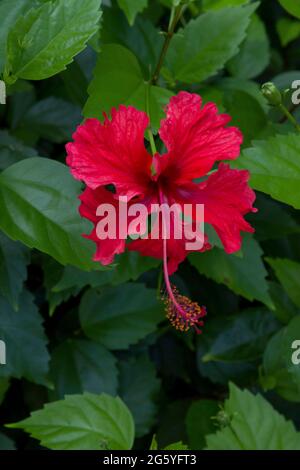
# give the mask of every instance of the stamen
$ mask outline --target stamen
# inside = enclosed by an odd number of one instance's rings
[[[189,330],[190,328],[194,328],[197,334],[201,334],[202,332],[201,328],[204,324],[204,320],[200,320],[207,314],[205,306],[199,306],[197,302],[194,302],[187,297],[180,294],[175,286],[171,286],[172,290],[172,297],[168,293],[162,297],[165,304],[166,310],[166,315],[172,325],[178,330],[185,332]],[[173,298],[175,298],[175,303]]]

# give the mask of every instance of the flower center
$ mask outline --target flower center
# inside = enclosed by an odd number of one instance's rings
[[[159,186],[159,201],[162,208],[162,228],[163,250],[163,267],[166,292],[161,295],[166,307],[166,315],[172,325],[177,329],[181,331],[187,331],[192,327],[198,333],[202,332],[200,328],[204,323],[202,319],[206,314],[206,308],[203,306],[200,307],[197,302],[191,301],[188,297],[181,295],[176,287],[171,285],[169,277],[168,268],[167,239],[167,234],[166,217],[164,213],[164,204],[168,204],[167,198]]]

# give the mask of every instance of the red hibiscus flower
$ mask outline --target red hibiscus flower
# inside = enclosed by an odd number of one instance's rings
[[[74,142],[67,144],[67,162],[74,177],[84,181],[87,187],[81,196],[80,214],[94,223],[94,229],[88,237],[96,242],[97,248],[94,260],[108,265],[114,260],[114,255],[124,252],[125,248],[139,252],[143,255],[162,259],[164,264],[164,275],[167,294],[165,298],[167,315],[174,326],[182,330],[186,330],[193,326],[197,332],[203,323],[201,319],[205,314],[205,308],[183,296],[170,284],[169,277],[188,254],[185,236],[180,239],[165,237],[161,228],[157,238],[142,238],[126,243],[127,237],[99,240],[96,228],[101,216],[97,215],[97,208],[102,204],[112,204],[118,212],[119,198],[127,196],[129,205],[138,202],[147,207],[149,214],[153,204],[178,204],[180,208],[185,204],[204,204],[205,222],[215,229],[227,253],[233,253],[241,248],[241,231],[251,232],[255,231],[244,218],[245,214],[255,210],[253,206],[255,195],[248,185],[249,172],[231,169],[227,163],[220,163],[218,168],[208,175],[217,161],[237,159],[242,141],[242,133],[235,127],[226,127],[231,117],[225,114],[219,114],[215,104],[209,103],[203,106],[199,95],[181,92],[173,97],[166,109],[166,118],[161,123],[159,135],[165,145],[167,152],[161,155],[157,152],[152,156],[145,148],[144,135],[150,121],[146,114],[132,107],[120,106],[118,110],[112,109],[111,121],[106,116],[103,123],[96,119],[87,119],[83,125],[79,126],[73,136]],[[211,248],[206,236],[203,245],[198,251],[203,251]],[[114,192],[108,189],[108,185],[113,185]],[[129,227],[121,227],[128,234]],[[170,220],[174,226],[175,220],[173,215]],[[164,219],[163,211],[158,218]],[[194,181],[201,177],[200,184]],[[192,210],[190,216],[196,219]]]

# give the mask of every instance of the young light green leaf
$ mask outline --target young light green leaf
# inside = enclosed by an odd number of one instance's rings
[[[115,398],[105,394],[98,395],[87,393],[81,395],[74,395],[66,396],[64,400],[58,401],[45,405],[43,409],[33,412],[30,417],[17,423],[7,425],[7,427],[23,429],[36,439],[40,441],[43,446],[55,450],[130,450],[134,439],[134,425],[132,417],[127,407],[118,397]]]
[[[82,339],[75,340],[68,339],[54,350],[52,354],[50,368],[51,376],[55,385],[55,394],[56,398],[63,398],[66,394],[82,393],[85,391],[93,393],[107,393],[115,396],[117,388],[117,378],[118,372],[116,366],[116,358],[100,344],[90,341]]]
[[[13,165],[0,174],[0,202],[2,209],[0,228],[12,239],[19,240],[27,246],[36,248],[48,254],[61,263],[74,265],[82,269],[101,269],[101,264],[92,262],[93,245],[83,238],[81,234],[90,232],[89,224],[85,223],[77,211],[78,201],[77,197],[80,192],[80,183],[75,181],[70,174],[66,166],[56,161],[44,158],[37,157],[27,159]]]
[[[202,0],[204,12],[205,11],[214,9],[219,10],[217,9],[222,9],[226,7],[243,5],[249,3],[249,0]]]
[[[268,291],[268,287],[266,279],[267,272],[263,263],[262,258],[263,251],[257,242],[252,237],[245,237],[243,243],[242,252],[242,256],[229,255],[225,253],[223,249],[215,248],[204,253],[190,255],[189,259],[191,263],[200,273],[217,282],[225,284],[237,294],[243,296],[251,301],[255,299],[261,301],[271,308],[273,308],[273,304]]]
[[[165,447],[164,448],[163,450],[189,450],[189,449],[188,445],[185,444],[181,441],[177,441],[179,442],[172,443]]]
[[[19,300],[19,296],[23,288],[23,284],[27,277],[27,266],[30,260],[29,251],[24,245],[13,241],[8,238],[2,233],[0,231],[0,294],[7,298],[15,310],[18,310]]]
[[[179,80],[187,83],[200,82],[217,73],[224,66],[226,62],[238,52],[238,48],[245,37],[251,14],[255,11],[257,4],[253,4],[248,6],[230,7],[215,11],[210,11],[189,22],[185,28],[178,31],[172,40],[166,58],[166,66],[167,72],[166,76],[171,76],[173,80]]]
[[[276,24],[276,28],[282,45],[284,47],[288,45],[288,44],[296,39],[300,36],[300,23],[298,20],[294,20],[287,18],[283,17],[285,18],[280,18]]]
[[[118,4],[119,6],[124,12],[127,18],[130,25],[133,25],[136,15],[141,12],[147,7],[148,1],[149,0],[118,0]]]
[[[119,363],[120,376],[119,395],[127,405],[131,412],[135,422],[136,436],[140,437],[148,433],[155,422],[157,411],[157,406],[156,402],[160,388],[160,381],[156,376],[156,370],[153,364],[146,355],[141,357],[131,358],[128,360],[124,360]]]
[[[290,134],[286,135],[279,135],[272,137],[266,141],[256,142],[253,147],[245,150],[242,155],[234,165],[239,168],[245,168],[250,171],[251,177],[250,184],[255,189],[271,195],[273,198],[291,205],[297,209],[300,209],[300,195],[299,191],[300,177],[300,162],[299,158],[300,146],[300,140],[297,134]]]
[[[20,297],[20,307],[17,313],[4,298],[0,296],[0,338],[6,343],[6,366],[0,368],[0,376],[5,377],[11,376],[17,378],[24,377],[33,383],[47,384],[46,375],[48,371],[49,354],[46,346],[47,342],[42,325],[42,320],[29,292],[24,291]]]
[[[280,414],[259,394],[254,395],[247,390],[242,391],[231,383],[230,386],[230,396],[225,402],[223,415],[227,416],[227,425],[214,434],[206,435],[207,450],[300,450],[300,433],[296,431],[291,421],[288,421]]]
[[[274,259],[272,258],[266,258],[267,261],[274,270],[277,277],[285,290],[294,303],[300,308],[300,263],[292,260],[279,258]]]
[[[103,46],[94,72],[94,77],[88,89],[89,97],[83,111],[85,118],[94,117],[102,119],[102,112],[110,114],[112,107],[118,107],[120,104],[133,106],[150,114],[151,125],[155,131],[159,126],[160,121],[164,115],[163,109],[172,95],[171,91],[155,86],[151,86],[145,82],[138,62],[135,56],[127,49],[122,46],[113,44]]]
[[[279,0],[279,2],[285,10],[289,12],[292,15],[300,19],[300,3],[294,0]]]
[[[81,324],[83,329],[87,336],[101,343],[110,349],[127,349],[129,345],[137,343],[141,339],[155,330],[157,325],[163,318],[162,312],[163,308],[162,303],[157,300],[155,289],[148,289],[142,284],[127,283],[120,286],[106,289],[101,293],[94,290],[87,291],[82,298],[79,311]]]
[[[70,63],[75,55],[83,50],[88,40],[98,30],[98,22],[101,15],[99,9],[101,0],[58,0],[54,2],[46,2],[40,7],[31,9],[26,15],[19,18],[14,27],[10,32],[7,40],[8,60],[5,67],[5,78],[8,83],[12,83],[18,78],[33,80],[40,80],[51,76],[65,69],[66,65]]]

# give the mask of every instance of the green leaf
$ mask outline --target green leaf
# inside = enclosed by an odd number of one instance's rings
[[[245,237],[243,242],[242,253],[242,257],[226,254],[223,250],[218,248],[199,254],[193,254],[189,256],[190,263],[202,274],[218,283],[223,283],[237,294],[243,296],[251,301],[255,299],[261,301],[271,308],[273,308],[273,304],[268,291],[268,285],[266,280],[267,272],[262,260],[262,250],[258,243],[251,237]]]
[[[7,451],[15,450],[15,445],[13,441],[5,435],[2,433],[0,433],[0,450],[9,450]]]
[[[246,219],[255,227],[255,238],[261,241],[283,238],[286,236],[293,234],[298,234],[300,231],[300,225],[292,215],[293,213],[290,207],[280,203],[258,192],[256,196],[255,206],[258,208],[258,212],[254,214],[250,214]]]
[[[269,291],[273,302],[275,307],[274,314],[279,321],[283,323],[288,323],[292,318],[300,313],[300,309],[296,307],[284,290],[281,284],[271,281],[268,283],[269,287]]]
[[[49,304],[49,316],[52,316],[56,308],[64,302],[67,302],[71,297],[79,294],[80,290],[76,285],[70,287],[59,291],[54,291],[54,287],[62,275],[64,271],[64,267],[60,264],[56,262],[53,258],[48,256],[42,258],[42,267],[44,275],[44,285],[46,292],[46,299]],[[76,268],[76,272],[83,273],[89,276],[90,272],[82,271]],[[66,268],[72,268],[70,265]]]
[[[72,289],[81,289],[88,285],[92,287],[101,287],[107,285],[117,285],[132,280],[136,280],[147,271],[156,268],[162,261],[149,257],[143,256],[136,252],[126,251],[120,255],[116,255],[114,264],[112,269],[102,272],[95,271],[89,272],[83,271],[71,266],[66,266],[63,271],[63,273],[58,282],[52,286],[52,293],[62,293],[67,290]]]
[[[152,438],[152,439],[149,450],[158,450],[158,444],[156,439],[156,435],[154,434]]]
[[[202,0],[203,6],[204,11],[211,10],[216,10],[224,8],[230,6],[236,6],[243,5],[249,3],[249,0]]]
[[[209,349],[202,358],[202,362],[216,361],[235,362],[252,361],[257,359],[262,356],[267,341],[278,329],[279,325],[271,312],[263,308],[254,308],[245,310],[231,317],[224,318],[224,325],[222,329],[211,344]]]
[[[264,24],[257,15],[253,15],[248,29],[246,38],[241,45],[239,53],[228,62],[227,67],[231,75],[241,78],[247,79],[255,77],[261,74],[269,64],[270,58],[270,54],[269,41]]]
[[[299,365],[292,362],[292,356],[295,350],[292,347],[294,341],[300,339],[300,315],[292,319],[287,326],[282,329],[268,342],[263,359],[263,369],[265,377],[263,375],[263,381],[267,380],[273,385],[267,388],[274,388],[276,392],[284,398],[284,399],[296,402],[300,402],[300,369]]]
[[[94,340],[98,341],[110,349],[127,349],[129,345],[137,343],[141,339],[155,330],[158,323],[163,319],[162,312],[162,304],[156,299],[156,293],[154,289],[148,289],[142,284],[132,284],[128,283],[117,287],[105,289],[102,293],[92,290],[90,290],[85,293],[81,301],[79,313],[82,327],[87,336]]]
[[[186,442],[187,440],[186,432],[185,427],[185,419],[187,411],[190,401],[186,399],[184,400],[166,401],[164,406],[161,409],[159,420],[159,425],[156,436],[158,443],[158,448],[162,449],[171,444],[178,441]]]
[[[0,381],[0,405],[1,405],[10,386],[10,379],[8,378],[2,378],[1,376]]]
[[[292,20],[288,18],[280,18],[276,24],[276,28],[280,39],[281,45],[284,47],[288,45],[288,44],[296,39],[300,36],[300,22],[296,20]]]
[[[227,77],[220,79],[217,83],[219,87],[219,93],[222,89],[222,91],[225,97],[229,91],[241,91],[246,93],[254,98],[265,112],[266,114],[269,110],[269,106],[266,101],[261,92],[261,88],[260,88],[259,84],[251,80],[247,80],[234,77]]]
[[[137,280],[142,274],[151,269],[157,268],[161,264],[161,260],[153,259],[155,258],[140,255],[138,252],[130,252],[128,251],[124,253],[115,257],[116,267],[114,270],[106,274],[109,278],[112,285],[117,285],[126,282],[130,280]]]
[[[266,258],[267,261],[274,270],[277,277],[290,298],[299,308],[300,306],[300,263],[287,259],[275,258],[277,259]]]
[[[51,361],[50,370],[55,386],[55,397],[59,399],[64,397],[64,395],[87,392],[96,393],[106,393],[111,395],[115,395],[117,390],[117,375],[116,360],[114,356],[101,345],[88,340],[80,339],[77,340],[69,339],[53,350]]]
[[[252,140],[267,126],[268,122],[267,116],[266,114],[256,99],[250,94],[240,90],[229,90],[224,95],[224,101],[223,101],[226,112],[231,115],[232,119],[231,124],[239,127],[243,134],[244,138],[244,145],[249,146]]]
[[[141,12],[145,8],[146,8],[148,4],[148,0],[118,0],[118,4],[119,6],[124,12],[127,18],[130,25],[133,25],[136,15]]]
[[[128,409],[120,399],[105,394],[97,395],[85,393],[81,395],[70,395],[63,400],[44,405],[43,409],[32,413],[30,417],[17,423],[7,425],[7,427],[23,429],[36,439],[40,440],[42,445],[53,450],[99,450],[103,449],[116,450],[128,450],[132,447],[134,436],[134,425],[132,417]]]
[[[11,376],[17,378],[24,377],[30,381],[45,385],[47,384],[46,375],[48,371],[48,367],[49,355],[46,346],[47,342],[42,325],[42,320],[33,301],[32,295],[28,292],[24,291],[19,298],[20,306],[18,313],[13,309],[4,298],[0,297],[0,338],[6,343],[6,365],[0,367],[0,377],[7,377]]]
[[[27,266],[30,260],[29,251],[24,245],[14,242],[8,238],[2,233],[0,231],[0,294],[7,298],[15,310],[18,310],[19,296],[23,288],[23,284],[27,277]]]
[[[127,405],[131,412],[135,421],[136,437],[141,437],[149,432],[155,422],[157,411],[157,405],[155,402],[158,396],[160,389],[160,381],[156,376],[156,370],[152,362],[145,356],[141,356],[136,358],[130,358],[119,363],[120,375],[120,381],[119,392],[120,396]]]
[[[41,137],[57,143],[62,143],[68,140],[82,119],[79,108],[68,102],[59,98],[50,96],[35,103],[24,115],[21,122],[22,127],[30,129],[34,129],[37,134]]]
[[[66,70],[65,70],[60,73],[60,77],[65,85],[65,90],[67,95],[71,101],[81,109],[84,105],[87,99],[88,95],[87,96],[88,80],[85,72],[82,68],[76,58],[73,62],[67,66]]]
[[[209,315],[205,325],[204,334],[197,338],[196,349],[197,367],[201,376],[206,377],[213,383],[222,384],[227,386],[230,379],[240,384],[247,384],[257,378],[257,364],[254,362],[235,362],[215,361],[203,362],[203,358],[208,354],[217,337],[222,334],[225,322],[223,316],[210,318]]]
[[[289,12],[292,15],[300,19],[300,5],[297,1],[293,0],[279,0],[279,2],[285,10]]]
[[[135,56],[128,50],[122,46],[113,44],[103,46],[94,71],[94,77],[88,89],[89,97],[83,111],[85,118],[94,117],[101,119],[103,111],[110,115],[112,107],[119,107],[120,104],[133,106],[142,111],[148,112],[147,99],[148,94],[150,120],[154,131],[159,127],[160,121],[164,116],[163,108],[167,103],[172,95],[171,91],[155,86],[151,86],[145,82],[138,62]]]
[[[101,34],[101,39],[104,44],[117,43],[122,45],[133,52],[140,64],[143,70],[144,78],[149,79],[154,70],[159,58],[160,53],[163,45],[163,36],[151,21],[143,17],[138,17],[133,26],[129,26],[128,22],[119,8],[105,8],[104,10]]]
[[[166,68],[173,79],[182,81],[186,83],[200,82],[217,73],[224,66],[226,62],[238,52],[238,47],[245,37],[247,28],[249,24],[251,15],[258,5],[254,5],[235,7],[214,11],[210,11],[201,15],[196,20],[191,20],[185,28],[178,31],[172,40],[166,58]]]
[[[37,155],[37,152],[32,148],[26,146],[20,141],[6,131],[0,131],[0,170],[3,170],[15,163],[28,157],[33,157]]]
[[[255,395],[246,390],[242,391],[231,383],[230,386],[230,396],[225,402],[224,411],[228,418],[229,423],[217,432],[206,437],[207,450],[300,450],[300,433],[296,431],[291,421],[288,421],[281,415],[259,394]]]
[[[167,445],[169,446],[164,447],[163,451],[164,450],[189,450],[189,449],[188,445],[185,444],[181,441]]]
[[[7,37],[10,30],[20,16],[34,4],[34,0],[2,0],[0,4],[0,16],[1,20],[0,39],[0,73],[2,73],[3,69],[6,59],[6,49]]]
[[[88,40],[97,31],[100,14],[99,8],[101,0],[58,0],[54,2],[45,2],[41,7],[30,10],[26,15],[19,18],[14,27],[10,32],[7,43],[8,59],[6,66],[6,79],[11,82],[19,78],[34,80],[40,80],[51,76],[65,69],[66,65],[70,63],[75,55],[83,50]]]
[[[250,184],[255,189],[271,195],[273,198],[291,205],[297,209],[300,209],[300,195],[299,191],[300,177],[300,162],[299,158],[300,146],[300,140],[297,134],[291,134],[287,135],[279,135],[272,137],[266,141],[256,142],[253,147],[245,150],[242,155],[234,165],[239,168],[244,168],[250,171],[251,177]]]
[[[61,263],[74,265],[82,269],[101,269],[101,265],[92,261],[93,244],[83,238],[81,234],[90,232],[89,226],[79,215],[77,209],[81,184],[72,178],[67,167],[59,162],[44,158],[35,157],[27,159],[13,165],[0,174],[0,202],[2,209],[0,224],[1,229],[12,239],[19,240],[27,246],[36,248],[48,254]]]
[[[205,437],[206,435],[214,432],[216,428],[215,422],[212,418],[217,415],[220,408],[217,401],[213,400],[208,400],[199,400],[192,403],[188,410],[186,418],[186,425],[188,437],[189,446],[191,450],[200,450],[204,448],[205,444]]]
[[[74,289],[79,290],[86,286],[96,287],[102,285],[102,279],[105,280],[108,278],[107,283],[109,283],[111,271],[107,271],[106,273],[102,273],[103,277],[100,272],[94,271],[89,272],[81,270],[72,266],[66,266],[63,270],[58,282],[54,282],[51,287],[51,291],[55,294],[60,293]]]

